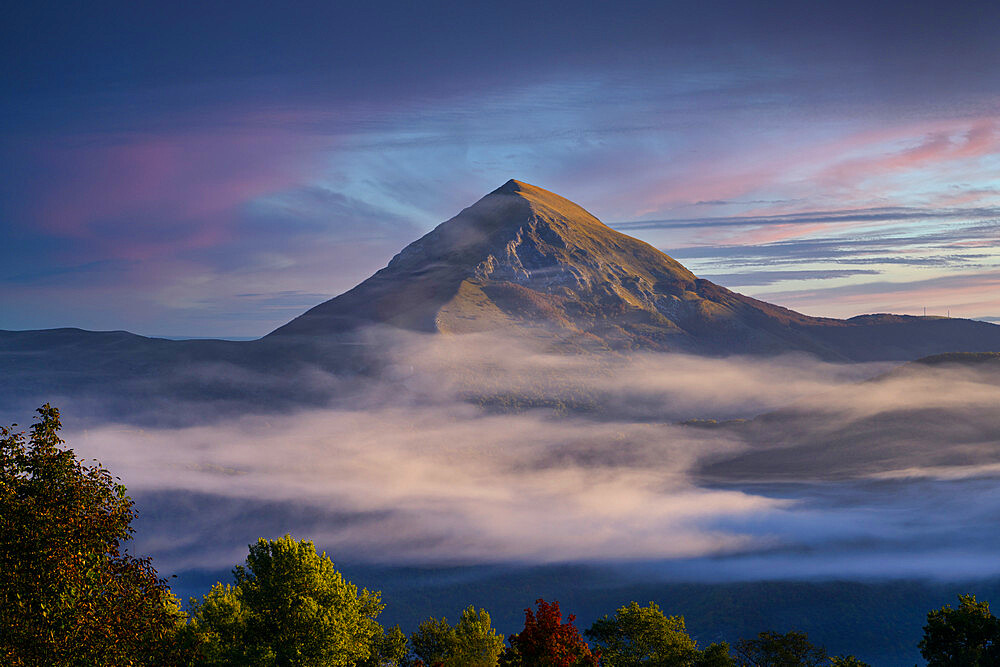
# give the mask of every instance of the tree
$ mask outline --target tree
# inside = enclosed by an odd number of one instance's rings
[[[657,604],[651,601],[647,607],[641,607],[635,601],[617,610],[613,618],[605,616],[594,623],[584,634],[600,648],[602,665],[609,667],[628,667],[642,665],[661,667],[686,667],[706,664],[715,666],[732,664],[727,645],[712,645],[704,652],[698,650],[696,642],[687,634],[684,618],[680,616],[665,616]]]
[[[989,610],[989,605],[987,601],[978,602],[974,595],[959,595],[960,606],[956,609],[948,605],[928,613],[923,637],[918,646],[929,667],[949,666],[972,667],[1000,664],[1000,621]]]
[[[429,666],[443,665],[450,653],[455,642],[454,633],[454,628],[451,627],[446,618],[438,619],[431,618],[419,624],[417,630],[409,636],[413,652],[422,663]]]
[[[825,650],[810,643],[806,633],[794,631],[783,634],[770,631],[760,632],[756,639],[741,639],[736,646],[737,661],[740,667],[816,667],[827,664],[827,655]]]
[[[85,465],[58,435],[61,425],[58,409],[47,404],[38,409],[38,419],[30,429],[30,436],[0,426],[0,658],[4,665],[173,664],[185,661],[191,655],[178,636],[185,622],[178,603],[147,558],[133,558],[121,546],[135,532],[130,523],[135,515],[132,498],[101,464]]]
[[[451,662],[446,664],[477,666],[494,666],[498,664],[498,659],[504,648],[504,638],[491,627],[491,618],[487,611],[481,608],[477,612],[471,605],[463,611],[455,629],[456,643]]]
[[[730,652],[730,648],[727,642],[711,643],[701,654],[696,661],[696,667],[736,667],[736,663]]]
[[[297,541],[288,535],[272,541],[261,538],[251,547],[245,564],[234,568],[234,585],[216,584],[201,601],[191,600],[194,631],[202,642],[205,665],[350,666],[371,659],[383,643],[383,629],[375,619],[383,608],[379,593],[362,590],[344,580],[325,553],[318,554],[311,541]]]
[[[491,628],[491,618],[485,609],[476,610],[471,605],[462,612],[458,624],[452,628],[445,617],[439,620],[432,618],[423,622],[411,636],[410,641],[415,655],[426,665],[441,665],[445,667],[494,667],[497,663],[504,646],[504,639]]]
[[[525,626],[522,631],[509,637],[509,647],[501,657],[501,664],[528,667],[578,667],[587,666],[598,667],[600,652],[592,652],[587,643],[583,640],[574,624],[575,616],[570,614],[566,623],[562,623],[562,617],[558,602],[547,603],[544,599],[537,599],[537,615],[529,609],[525,609]]]
[[[617,610],[613,618],[606,616],[596,621],[584,634],[601,648],[602,663],[608,667],[621,667],[644,664],[668,666],[682,666],[692,664],[698,652],[694,640],[687,634],[683,617],[664,615],[658,606],[652,602],[646,607],[640,607],[635,601]]]
[[[392,628],[373,641],[371,655],[365,660],[358,663],[359,667],[399,667],[409,665],[408,656],[407,638],[398,625]]]
[[[869,664],[864,662],[852,655],[846,656],[835,656],[829,658],[832,667],[871,667]]]

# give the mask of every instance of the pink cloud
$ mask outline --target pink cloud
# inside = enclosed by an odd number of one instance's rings
[[[860,283],[848,286],[779,292],[761,292],[753,295],[810,314],[840,317],[848,317],[867,312],[887,312],[916,315],[922,314],[925,306],[929,315],[944,315],[949,312],[954,317],[971,317],[1000,316],[1000,271],[989,271],[973,274],[960,274],[914,281]]]
[[[636,216],[664,215],[693,206],[700,201],[725,201],[748,215],[775,215],[819,208],[830,210],[840,207],[846,209],[875,206],[918,205],[927,203],[906,185],[893,181],[898,175],[925,173],[943,188],[952,183],[957,174],[978,173],[977,163],[982,158],[1000,153],[1000,118],[988,116],[979,118],[935,121],[855,131],[832,140],[813,141],[799,134],[789,136],[784,144],[758,145],[739,154],[720,155],[688,165],[681,174],[669,173],[630,191]],[[776,200],[774,204],[760,206],[751,202],[759,199]]]
[[[819,224],[778,224],[762,226],[730,232],[726,239],[716,239],[716,242],[728,245],[757,245],[777,242],[809,235],[815,232],[822,231],[828,232],[832,229],[840,229],[861,224],[860,223]]]
[[[1000,197],[1000,190],[985,188],[981,189],[964,190],[951,193],[945,193],[937,196],[933,205],[947,207],[954,207],[978,204],[988,204],[996,202]]]
[[[961,160],[971,160],[1000,152],[1000,135],[996,132],[997,121],[990,119],[979,120],[971,129],[960,126],[943,129],[935,129],[923,134],[919,143],[900,150],[878,144],[868,147],[868,151],[875,154],[861,157],[841,159],[829,167],[822,170],[817,179],[819,183],[834,188],[856,187],[865,180],[875,177],[883,177],[896,173],[928,168],[941,168]]]
[[[954,150],[954,154],[959,157],[972,156],[979,156],[996,152],[1000,141],[997,131],[999,122],[993,121],[983,123],[969,130],[965,135],[965,141]]]
[[[241,205],[260,196],[303,184],[316,166],[316,146],[305,136],[270,128],[259,130],[195,131],[168,135],[140,134],[87,136],[43,146],[38,157],[52,176],[32,218],[41,229],[55,235],[83,239],[99,236],[108,226],[116,232],[102,235],[102,247],[117,258],[140,259],[174,250],[208,247],[226,240],[231,232],[229,225]]]
[[[630,192],[633,203],[638,202],[634,215],[642,217],[678,207],[705,201],[734,200],[747,197],[778,179],[784,165],[780,160],[759,161],[752,167],[744,169],[713,161],[702,161],[688,166],[683,175],[672,175],[666,180],[654,180],[639,190]]]

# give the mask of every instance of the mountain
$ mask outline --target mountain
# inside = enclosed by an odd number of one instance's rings
[[[161,408],[164,396],[180,397],[193,409],[209,411],[282,409],[290,405],[320,404],[341,389],[315,380],[317,367],[344,377],[374,376],[384,360],[384,350],[363,334],[371,324],[448,335],[490,330],[515,340],[532,339],[548,349],[572,351],[637,350],[674,351],[706,355],[809,353],[825,359],[843,361],[907,361],[938,353],[1000,351],[1000,326],[960,319],[868,314],[846,320],[811,317],[736,293],[692,274],[684,266],[648,244],[611,229],[575,203],[540,188],[512,180],[402,250],[385,268],[344,294],[319,305],[257,341],[169,341],[120,332],[97,332],[68,329],[0,332],[0,409],[16,413],[46,400],[98,402],[117,414],[145,414],[152,421],[184,419]]]
[[[427,332],[453,333],[498,330],[582,349],[645,349],[710,354],[771,354],[796,350],[835,360],[907,360],[940,352],[1000,350],[1000,326],[960,319],[870,315],[844,320],[811,317],[742,295],[691,274],[683,265],[650,245],[611,229],[575,203],[535,186],[511,180],[398,253],[387,266],[351,290],[313,308],[265,337],[271,340],[306,339],[344,334],[375,324]]]
[[[152,421],[185,419],[185,413],[163,410],[164,396],[182,399],[189,408],[207,412],[282,409],[288,406],[319,405],[342,390],[336,382],[317,381],[317,367],[357,384],[360,376],[376,376],[385,359],[384,349],[363,333],[371,325],[450,335],[489,330],[514,340],[532,339],[550,350],[582,351],[631,350],[675,351],[706,355],[806,353],[837,361],[909,360],[940,353],[1000,351],[1000,326],[970,320],[869,314],[845,320],[811,317],[736,293],[692,274],[684,266],[648,244],[615,231],[571,201],[537,187],[512,180],[402,250],[386,267],[348,292],[315,307],[257,341],[169,341],[120,332],[97,332],[68,329],[0,332],[0,409],[16,413],[46,400],[100,403],[116,414],[140,414]]]
[[[679,263],[648,244],[611,229],[576,204],[543,189],[512,180],[402,250],[388,266],[347,293],[319,305],[273,332],[269,337],[312,336],[343,332],[376,323],[421,331],[451,333],[504,329],[524,335],[544,336],[588,348],[646,348],[666,350],[742,352],[793,348],[824,352],[807,337],[790,328],[790,324],[806,325],[821,321],[739,295],[693,275]]]

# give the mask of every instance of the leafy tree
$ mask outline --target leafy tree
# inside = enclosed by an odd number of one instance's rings
[[[374,658],[385,641],[383,630],[375,619],[383,608],[379,594],[363,590],[344,580],[325,553],[318,554],[312,542],[295,540],[288,535],[273,541],[262,539],[250,546],[246,564],[234,568],[235,585],[216,584],[201,602],[191,599],[194,631],[202,642],[205,665],[307,665],[311,667],[353,665]]]
[[[923,637],[918,646],[929,667],[949,666],[972,667],[1000,664],[1000,621],[989,610],[988,601],[976,601],[975,595],[959,595],[960,606],[956,609],[948,605],[928,613]]]
[[[442,665],[446,667],[491,667],[495,666],[504,647],[504,639],[491,628],[491,618],[485,609],[476,610],[472,605],[462,612],[457,626],[451,627],[445,618],[439,620],[432,618],[420,624],[410,639],[414,654],[426,665]]]
[[[407,638],[397,625],[373,641],[371,654],[368,659],[358,663],[359,667],[404,667],[409,665],[408,655]]]
[[[443,665],[450,653],[455,642],[454,633],[454,628],[448,623],[446,618],[438,619],[431,618],[419,624],[417,631],[411,634],[410,641],[414,654],[426,665]]]
[[[462,612],[454,633],[457,641],[452,663],[456,665],[494,666],[498,664],[498,659],[504,648],[504,638],[492,628],[490,616],[486,610],[481,608],[477,612],[471,605]]]
[[[740,667],[815,667],[828,664],[826,650],[809,643],[807,633],[793,631],[783,634],[770,631],[760,632],[756,639],[741,639],[736,646],[737,661]]]
[[[6,665],[178,664],[192,653],[179,638],[185,620],[178,603],[147,558],[133,558],[121,546],[135,532],[130,523],[135,516],[132,498],[101,464],[85,465],[58,435],[61,425],[58,409],[47,404],[38,409],[38,421],[30,427],[30,436],[0,426],[0,662]]]
[[[846,656],[839,656],[829,657],[832,667],[871,667],[869,664],[864,662],[852,655]]]
[[[735,667],[736,663],[730,652],[730,648],[727,642],[712,643],[705,649],[697,659],[695,663],[696,667]]]
[[[686,631],[684,618],[679,616],[665,616],[657,604],[650,602],[646,608],[633,601],[628,606],[620,607],[612,618],[606,616],[596,621],[584,634],[600,648],[602,665],[609,667],[628,667],[640,665],[663,667],[686,667],[705,664],[714,665],[730,665],[732,661],[728,654],[728,645],[713,645],[706,650],[707,658]]]
[[[509,647],[501,656],[500,664],[504,665],[530,667],[579,667],[588,666],[597,667],[599,663],[600,651],[592,652],[587,643],[583,640],[574,624],[575,616],[570,614],[566,623],[562,623],[562,617],[558,602],[547,603],[544,599],[538,599],[536,603],[537,607],[537,614],[525,608],[525,626],[522,631],[509,637]]]

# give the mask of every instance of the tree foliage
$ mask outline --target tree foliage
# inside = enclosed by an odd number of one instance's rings
[[[300,665],[313,667],[351,665],[369,660],[384,643],[383,630],[375,619],[383,608],[379,594],[363,590],[344,580],[325,553],[319,554],[311,541],[297,541],[288,535],[273,541],[262,539],[250,547],[245,564],[234,568],[234,585],[216,584],[200,602],[191,600],[194,630],[202,642],[205,665]]]
[[[431,618],[420,623],[417,629],[410,637],[410,642],[414,655],[426,666],[442,665],[449,656],[454,642],[454,628],[448,623],[446,618],[439,619]]]
[[[58,435],[61,425],[58,409],[47,404],[37,410],[39,416],[29,435],[0,427],[0,657],[5,665],[173,664],[183,661],[189,652],[180,645],[177,635],[184,622],[178,603],[147,558],[133,558],[121,546],[133,534],[134,502],[101,464],[85,465]]]
[[[373,640],[371,653],[368,658],[358,663],[359,667],[397,667],[409,665],[408,657],[409,653],[406,636],[397,625]]]
[[[411,636],[410,641],[415,655],[427,666],[440,665],[446,667],[493,667],[498,664],[499,657],[504,647],[504,639],[491,626],[491,617],[485,609],[476,610],[472,605],[463,611],[457,624],[453,627],[449,625],[445,617],[439,620],[432,618],[423,622]]]
[[[618,609],[613,617],[606,616],[596,621],[584,634],[601,648],[602,663],[608,667],[621,667],[644,664],[670,666],[691,664],[698,652],[695,643],[687,633],[683,617],[665,616],[656,604],[652,602],[645,608],[634,602]]]
[[[737,660],[740,667],[816,667],[829,664],[827,654],[825,650],[810,643],[806,633],[794,631],[782,634],[771,631],[760,632],[756,639],[742,639],[736,643]]]
[[[711,643],[700,655],[695,663],[697,667],[736,667],[736,663],[730,652],[730,647],[727,642]]]
[[[666,616],[654,601],[644,608],[634,601],[628,605],[619,608],[613,617],[606,616],[596,621],[584,634],[600,648],[602,665],[606,667],[629,667],[643,665],[659,667],[691,667],[703,665],[732,665],[727,644],[713,645],[704,652],[698,650],[696,642],[688,635],[683,616]]]
[[[575,667],[590,666],[597,667],[599,663],[600,651],[592,652],[587,643],[583,640],[574,624],[575,616],[571,614],[564,624],[562,617],[557,600],[549,603],[539,598],[536,602],[537,614],[530,609],[525,609],[525,625],[522,631],[509,637],[509,646],[501,657],[501,665],[515,665],[527,667]]]
[[[871,667],[869,664],[861,661],[858,657],[851,655],[846,656],[835,656],[830,658],[831,667]]]
[[[923,637],[918,646],[929,667],[955,666],[960,667],[974,667],[1000,664],[1000,621],[990,612],[988,602],[976,600],[975,595],[960,595],[957,610],[948,605],[928,613]]]

